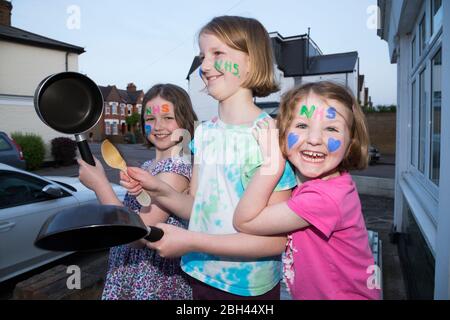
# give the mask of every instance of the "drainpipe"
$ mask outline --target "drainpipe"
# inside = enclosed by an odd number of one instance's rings
[[[65,59],[65,70],[66,72],[69,71],[68,68],[68,58],[69,52],[66,52]]]

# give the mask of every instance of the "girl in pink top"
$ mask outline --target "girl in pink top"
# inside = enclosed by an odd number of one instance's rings
[[[285,278],[293,298],[310,300],[323,299],[380,299],[380,286],[373,282],[374,274],[377,270],[369,245],[367,232],[362,214],[360,201],[357,190],[348,170],[366,168],[368,160],[368,137],[364,115],[354,96],[345,87],[329,82],[319,82],[304,85],[285,94],[281,102],[278,119],[279,139],[276,139],[276,130],[274,122],[261,123],[256,135],[265,158],[265,164],[257,171],[239,204],[234,216],[234,225],[239,231],[259,235],[273,235],[290,233],[284,264]],[[266,207],[253,200],[258,196],[258,187],[271,177],[264,173],[264,166],[283,165],[283,153],[296,168],[299,185],[294,191],[290,199],[286,202]]]

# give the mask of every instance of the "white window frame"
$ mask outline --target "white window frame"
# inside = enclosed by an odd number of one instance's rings
[[[116,102],[110,102],[111,108],[111,114],[116,115],[118,114],[118,109],[117,111],[118,103]]]
[[[112,135],[118,135],[118,123],[115,123],[115,122],[111,124],[112,128]]]
[[[111,135],[111,123],[109,122],[105,122],[105,134],[107,135]]]
[[[409,76],[410,104],[411,138],[407,140],[410,145],[408,148],[408,165],[409,179],[413,179],[426,193],[423,197],[429,199],[434,205],[438,203],[439,199],[439,187],[431,181],[430,163],[431,159],[430,155],[432,142],[431,137],[431,127],[432,107],[431,102],[432,96],[431,92],[432,61],[435,56],[442,47],[442,25],[431,38],[430,35],[431,29],[430,25],[431,15],[431,0],[427,0],[423,5],[411,35],[410,42],[410,48],[412,53],[412,44],[414,39],[416,39],[417,52],[420,52],[420,37],[420,24],[425,16],[424,24],[426,28],[425,48],[417,55],[416,64],[411,67],[411,71]],[[425,69],[425,90],[426,94],[425,99],[425,127],[422,129],[425,131],[424,164],[424,173],[420,172],[418,168],[419,162],[419,148],[420,142],[419,131],[420,121],[419,117],[420,113],[420,75]],[[431,219],[436,222],[438,218],[438,214],[437,210],[426,210]],[[415,90],[414,97],[412,87],[415,82]],[[410,144],[414,141],[416,142],[415,148]],[[413,149],[417,154],[412,154]],[[446,58],[443,54],[442,59]],[[415,115],[412,114],[414,109]],[[410,56],[412,61],[412,54]],[[412,108],[413,104],[415,108]]]

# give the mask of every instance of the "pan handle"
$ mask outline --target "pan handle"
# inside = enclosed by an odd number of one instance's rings
[[[76,135],[76,139],[78,148],[79,148],[80,154],[83,160],[93,166],[95,166],[95,162],[92,154],[87,141],[85,139],[79,138],[81,137],[80,135]]]
[[[148,230],[148,234],[144,239],[150,242],[154,242],[158,241],[163,237],[164,233],[162,229],[155,227],[153,227],[147,226]]]

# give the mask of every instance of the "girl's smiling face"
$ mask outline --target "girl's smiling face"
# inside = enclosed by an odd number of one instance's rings
[[[174,107],[172,103],[158,96],[148,101],[144,108],[145,134],[152,144],[159,150],[166,150],[177,144],[178,142],[171,139],[172,134],[175,130],[180,128],[176,121],[174,111]]]
[[[340,174],[337,169],[344,158],[351,141],[350,134],[350,128],[352,121],[351,111],[341,103],[335,100],[330,100],[326,101],[313,93],[297,103],[293,119],[287,131],[286,148],[288,158],[304,177],[311,179],[321,178],[325,180]]]
[[[244,52],[231,48],[214,35],[207,33],[202,33],[199,38],[200,52],[199,57],[202,62],[200,74],[207,88],[209,94],[215,99],[219,101],[223,101],[232,96],[241,89],[241,85],[246,79],[249,68],[249,56]]]

